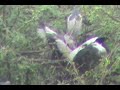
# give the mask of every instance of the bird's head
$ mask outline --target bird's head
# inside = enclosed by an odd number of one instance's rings
[[[93,44],[93,46],[97,48],[98,50],[98,51],[102,52],[109,53],[110,51],[106,43],[105,42],[107,39],[107,37],[101,37],[97,38]]]
[[[77,20],[81,20],[82,16],[79,10],[78,9],[74,9],[70,15],[69,18],[70,21],[76,19]]]
[[[105,37],[102,37],[98,38],[94,41],[97,42],[100,44],[104,43],[105,42],[107,38]]]
[[[107,53],[111,52],[110,51],[108,47],[105,42],[108,38],[106,37],[101,37],[97,39],[96,40],[95,42],[99,43],[101,45],[106,49]]]

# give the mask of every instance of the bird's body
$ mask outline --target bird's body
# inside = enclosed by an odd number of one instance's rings
[[[105,38],[98,37],[94,37],[77,46],[76,47],[77,37],[81,34],[82,22],[82,17],[78,10],[77,12],[76,10],[68,17],[67,24],[68,32],[64,35],[61,36],[60,34],[51,29],[46,25],[44,24],[45,23],[41,24],[42,28],[38,29],[38,33],[42,35],[41,37],[47,39],[49,46],[51,46],[51,50],[53,50],[52,56],[53,58],[51,59],[57,58],[55,57],[59,58],[63,56],[68,59],[70,63],[73,62],[75,62],[80,70],[81,72],[85,72],[85,71],[90,69],[94,67],[99,64],[99,60],[102,56],[107,54],[108,50],[106,47],[105,42],[104,44]]]
[[[59,50],[62,52],[65,57],[69,59],[70,62],[74,62],[78,65],[80,70],[82,70],[82,72],[86,72],[85,71],[90,69],[96,66],[99,62],[99,60],[102,56],[107,54],[107,51],[105,47],[101,45],[103,44],[101,43],[104,43],[104,38],[95,37],[93,38],[92,38],[82,44],[73,50],[70,49],[64,42],[60,40],[56,40],[57,42],[56,41]]]
[[[82,29],[83,27],[83,25],[88,26],[92,25],[91,24],[90,20],[88,20],[87,16],[82,13],[75,7],[74,8],[71,14],[68,16],[67,21],[67,32],[70,36],[74,37],[75,40],[77,44],[77,47],[80,42],[79,39],[80,41],[80,36],[84,33],[84,29]]]
[[[65,44],[62,40],[58,39],[57,38],[56,42],[58,49],[62,52],[64,56],[68,58],[71,51],[73,51],[66,45],[68,44]]]
[[[73,10],[73,12],[68,16],[67,21],[67,32],[69,33],[76,38],[77,36],[81,34],[82,22],[82,17],[78,10]]]
[[[98,65],[100,61],[98,60],[103,56],[107,55],[107,48],[103,46],[105,39],[106,38],[93,37],[95,38],[92,38],[88,40],[81,45],[80,45],[82,49],[78,51],[76,51],[78,52],[74,55],[73,60],[78,66],[79,70],[83,73],[87,70],[89,70],[93,68]]]
[[[98,49],[95,48],[91,45],[89,45],[87,46],[78,52],[73,59],[73,60],[77,66],[77,67],[80,71],[80,72],[84,73],[84,72],[89,70],[93,68],[98,65],[100,61],[98,60],[102,57],[99,55],[98,54]]]

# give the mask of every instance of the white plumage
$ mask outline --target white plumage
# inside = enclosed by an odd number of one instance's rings
[[[57,33],[49,28],[50,27],[45,26],[45,31],[47,35],[49,35],[56,36],[57,34]]]
[[[71,34],[75,37],[76,37],[81,34],[82,24],[82,17],[78,10],[73,10],[73,12],[68,16],[67,21],[67,32]]]
[[[54,31],[52,30],[47,26],[43,24],[42,29],[41,27],[37,29],[37,32],[38,34],[44,42],[46,45],[47,41],[48,41],[53,38],[57,36],[58,34]]]
[[[100,44],[97,42],[95,42],[91,45],[95,48],[98,49],[98,55],[106,55],[107,53],[106,49]]]
[[[98,40],[98,37],[97,37],[93,37],[95,38],[92,38],[83,43],[82,46],[85,45],[90,45],[90,44],[95,42],[97,38]]]

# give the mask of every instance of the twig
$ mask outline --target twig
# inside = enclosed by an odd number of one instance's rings
[[[54,60],[48,59],[30,59],[26,57],[22,57],[26,59],[20,59],[22,58],[18,59],[17,58],[17,62],[16,59],[14,63],[17,63],[22,60],[25,60],[29,62],[37,63],[44,64],[49,64],[47,63],[52,64],[54,64],[62,62],[68,62],[68,60],[67,59],[57,60],[59,59]]]
[[[22,51],[18,53],[21,54],[26,54],[37,53],[41,53],[43,51]]]
[[[29,61],[34,62],[35,62],[43,64],[54,64],[62,62],[67,62],[69,61],[65,59],[61,60],[54,60],[42,59],[32,59]]]

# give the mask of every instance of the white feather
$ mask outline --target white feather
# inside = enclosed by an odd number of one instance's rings
[[[95,42],[91,45],[98,50],[98,55],[103,55],[107,53],[106,49],[100,44],[96,42]]]
[[[82,46],[85,45],[89,45],[95,42],[97,38],[98,40],[98,37],[93,37],[95,38],[92,38],[83,43]]]
[[[73,60],[75,56],[76,56],[78,52],[81,52],[79,51],[83,49],[87,46],[84,45],[90,45],[91,44],[94,48],[98,49],[98,54],[101,55],[104,53],[106,53],[106,49],[100,44],[96,42],[95,42],[97,38],[98,40],[98,37],[93,37],[95,38],[92,38],[86,41],[86,42],[79,46],[71,52],[69,56],[71,61],[72,60]]]
[[[58,34],[46,26],[45,29],[46,33],[49,34],[53,35],[57,35]]]
[[[78,35],[77,36],[82,33],[80,32],[82,31],[80,31],[82,27],[82,16],[79,14],[78,18],[80,18],[78,21],[77,18],[75,18],[71,20],[70,21],[71,14],[67,19],[67,28],[68,32],[74,35],[74,36]]]

